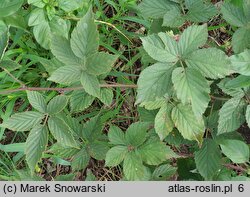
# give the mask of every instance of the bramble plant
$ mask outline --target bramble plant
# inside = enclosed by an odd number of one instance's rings
[[[0,108],[0,180],[122,180],[126,181],[199,180],[249,180],[250,89],[250,0],[230,1],[176,0],[143,0],[139,2],[132,0],[108,1],[102,4],[98,1],[66,0],[2,0],[0,4]]]

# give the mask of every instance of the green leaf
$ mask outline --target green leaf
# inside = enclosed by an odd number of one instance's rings
[[[36,40],[43,48],[48,49],[50,48],[50,42],[51,30],[48,22],[46,21],[44,22],[43,22],[38,25],[34,26],[33,30],[33,34]]]
[[[184,31],[182,34],[178,43],[178,46],[181,56],[185,58],[186,57],[191,53],[196,50],[200,47],[204,45],[205,45],[206,41],[207,41],[208,35],[207,25],[205,24],[200,26],[194,25],[193,25],[184,30]]]
[[[90,106],[93,102],[95,98],[92,96],[88,94],[83,90],[81,91],[74,91],[70,98],[70,106],[71,112],[78,112],[82,111]]]
[[[249,129],[250,127],[250,105],[247,106],[246,115],[246,119]]]
[[[244,14],[243,10],[241,8],[234,5],[230,3],[224,3],[221,8],[221,11],[223,15],[223,18],[230,24],[237,27],[242,27],[246,25],[248,21]]]
[[[213,79],[217,79],[222,78],[232,73],[231,68],[230,62],[228,58],[224,52],[216,48],[209,48],[205,49],[201,49],[194,52],[185,60],[189,68],[190,67],[199,70],[202,74],[204,76]]]
[[[113,167],[118,165],[123,161],[126,156],[128,152],[128,148],[125,146],[116,146],[112,148],[107,152],[105,161],[105,165],[109,167]]]
[[[99,89],[101,90],[99,99],[100,99],[101,102],[108,106],[110,106],[112,104],[114,95],[113,92],[113,90],[112,89],[104,88]]]
[[[100,97],[100,85],[98,80],[96,76],[91,74],[85,73],[87,72],[82,72],[81,77],[81,83],[85,91],[89,94],[95,97]]]
[[[234,71],[243,75],[250,76],[250,50],[245,50],[245,51],[239,54],[234,55],[230,57],[230,59],[232,63],[232,67]]]
[[[91,118],[88,122],[84,124],[81,135],[83,139],[88,140],[86,141],[92,142],[99,138],[101,135],[102,127],[102,123],[99,116],[94,116],[96,117]]]
[[[44,115],[38,112],[29,111],[25,112],[17,113],[13,115],[7,120],[2,123],[2,126],[9,129],[13,131],[27,131],[29,130],[40,123],[44,117]]]
[[[146,139],[146,135],[148,128],[149,125],[146,123],[138,122],[130,125],[125,134],[125,139],[128,145],[134,146],[136,147],[141,145]]]
[[[172,113],[172,118],[175,125],[185,139],[198,141],[198,143],[201,143],[202,142],[202,138],[205,130],[204,122],[202,118],[197,118],[192,111],[191,106],[187,105],[179,104],[177,106],[173,108]]]
[[[31,4],[37,7],[42,8],[46,5],[45,4],[43,0],[28,0],[28,4]]]
[[[54,35],[52,38],[51,45],[51,50],[53,54],[58,60],[62,62],[67,66],[76,66],[76,67],[80,66],[83,68],[86,66],[82,63],[83,61],[74,54],[70,46],[70,42],[65,38],[61,36]]]
[[[192,4],[189,6],[187,15],[187,19],[193,22],[205,22],[207,21],[214,16],[217,12],[217,10],[213,4],[209,3],[203,3],[203,1],[199,1],[199,0],[197,1],[192,1]]]
[[[190,68],[186,68],[186,69],[179,67],[174,70],[172,75],[172,79],[177,95],[177,96],[181,101],[184,105],[185,104],[191,103],[192,109],[194,113],[197,117],[201,117],[202,115],[205,111],[208,106],[208,104],[210,100],[209,94],[210,92],[210,88],[207,80],[200,73],[200,72],[194,69]]]
[[[96,53],[99,45],[99,37],[96,24],[95,25],[93,14],[91,8],[90,8],[86,15],[78,22],[76,27],[73,31],[71,35],[71,37],[70,44],[71,42],[71,47],[76,56],[80,57],[79,58],[83,59],[91,54]]]
[[[168,164],[165,164],[160,166],[155,169],[152,175],[152,179],[155,181],[159,181],[161,180],[163,181],[167,180],[176,173],[177,168],[172,166]]]
[[[185,18],[182,16],[181,11],[179,8],[173,8],[175,9],[170,9],[172,10],[167,11],[163,18],[163,26],[174,27],[180,27],[185,22]]]
[[[227,82],[225,85],[226,88],[235,89],[245,88],[250,87],[250,76],[239,75],[239,76]]]
[[[220,89],[225,93],[233,97],[242,98],[245,96],[245,92],[241,89],[233,89],[226,87],[228,86],[227,83],[228,83],[233,79],[228,78],[224,78],[219,84],[217,84]]]
[[[33,9],[30,13],[30,15],[28,21],[28,25],[31,26],[35,26],[40,24],[41,23],[46,22],[46,18],[44,10],[39,8],[35,8],[37,9]]]
[[[109,54],[107,53],[101,52],[97,52],[99,53],[95,53],[87,58],[86,60],[86,64],[87,72],[94,75],[99,75],[109,73],[112,68],[112,67],[117,59],[118,56]]]
[[[73,157],[71,165],[73,170],[73,171],[77,171],[82,170],[86,168],[89,162],[90,158],[89,154],[87,152],[85,147],[83,148]]]
[[[11,60],[2,60],[0,63],[0,67],[9,71],[10,72],[18,69],[22,66],[21,65]]]
[[[0,5],[0,17],[5,17],[11,15],[19,10],[19,9],[22,5],[23,4],[23,0],[1,0]]]
[[[52,74],[48,79],[48,80],[67,85],[69,85],[76,82],[80,81],[81,73],[81,69],[80,67],[68,66],[64,66],[57,69],[57,70],[52,73]]]
[[[133,151],[134,152],[128,152],[130,153],[126,154],[123,164],[123,171],[126,179],[130,181],[137,181],[141,180],[144,176],[145,172],[144,168],[145,168],[142,163],[141,157],[137,153]]]
[[[202,148],[198,151],[195,152],[195,162],[198,170],[201,175],[207,180],[212,180],[213,176],[218,172],[221,166],[221,158],[222,158],[220,150],[218,146],[214,140],[210,139],[205,139],[203,143]]]
[[[54,143],[51,147],[49,151],[51,153],[52,153],[56,156],[62,158],[67,159],[72,157],[79,152],[79,149],[74,148],[70,147],[65,147],[65,146],[58,143]]]
[[[165,161],[167,159],[166,156],[166,146],[164,143],[160,142],[154,142],[148,141],[150,142],[146,143],[139,147],[139,152],[142,158],[142,159],[146,164],[151,165],[158,165]]]
[[[155,99],[163,97],[165,94],[170,93],[172,88],[172,84],[171,80],[172,72],[173,71],[175,67],[173,65],[165,63],[157,63],[142,71],[138,80],[137,100],[136,103],[148,102],[149,101],[154,101]]]
[[[164,140],[169,134],[173,129],[174,128],[174,124],[171,117],[171,113],[173,108],[170,104],[166,104],[161,107],[156,116],[155,119],[154,125],[156,133],[157,133],[161,140]]]
[[[221,144],[220,142],[220,146],[223,153],[224,154],[231,160],[235,163],[242,163],[249,162],[249,148],[247,144],[241,141],[237,140],[224,140]]]
[[[108,133],[108,137],[111,144],[116,145],[126,145],[125,136],[124,132],[118,127],[116,126],[111,126]]]
[[[244,112],[245,103],[240,99],[242,98],[232,98],[225,103],[220,110],[219,114],[218,129],[218,134],[220,134],[234,131],[238,129],[244,122],[245,121]]]
[[[6,50],[9,38],[9,34],[8,33],[9,31],[6,25],[1,21],[0,22],[0,61],[2,60],[5,50]]]
[[[68,97],[64,95],[59,95],[50,100],[49,104],[48,102],[47,110],[50,115],[53,115],[58,113],[62,111],[67,105],[68,101]]]
[[[109,147],[107,142],[96,141],[94,142],[89,144],[88,151],[91,157],[97,160],[104,160],[106,155],[109,150]]]
[[[50,117],[48,121],[48,126],[50,131],[54,137],[57,141],[59,143],[63,146],[73,147],[74,148],[78,147],[78,145],[75,140],[71,131],[68,126],[64,123],[64,121],[56,117]]]
[[[3,145],[0,143],[0,150],[5,152],[7,153],[20,152],[24,152],[25,148],[25,143],[14,143]]]
[[[66,12],[71,12],[83,6],[84,2],[81,0],[73,0],[75,1],[69,0],[58,0],[58,6]]]
[[[31,171],[33,173],[38,162],[41,158],[42,157],[42,153],[45,151],[47,143],[48,143],[48,131],[47,126],[41,125],[37,125],[31,130],[28,137],[26,141],[25,148],[26,160]]]
[[[47,107],[45,99],[42,94],[38,93],[40,92],[32,91],[27,91],[27,96],[30,103],[35,109],[42,113],[46,113],[47,111]]]
[[[165,14],[166,12],[171,10],[176,7],[177,7],[176,4],[167,0],[153,0],[155,1],[149,0],[143,0],[141,4],[140,2],[139,9],[143,15],[143,16],[147,18],[151,18],[155,19],[162,18]]]
[[[246,28],[248,27],[241,27],[243,28],[239,28],[233,35],[232,40],[232,44],[234,52],[237,53],[243,52],[244,50],[248,48],[249,50],[250,46],[250,27]]]
[[[148,36],[143,38],[141,38],[143,46],[147,53],[154,59],[160,62],[167,62],[169,63],[178,61],[178,53],[177,42],[172,38],[165,33],[159,33],[158,35],[154,34]]]

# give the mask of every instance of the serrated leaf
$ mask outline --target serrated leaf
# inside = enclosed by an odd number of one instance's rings
[[[237,89],[246,88],[250,87],[250,76],[239,75],[239,76],[229,81],[225,84],[225,87],[231,89]]]
[[[163,180],[163,181],[167,180],[176,173],[177,168],[172,166],[168,164],[165,164],[160,166],[155,169],[152,175],[152,179],[155,181],[158,181]]]
[[[104,160],[106,155],[109,150],[109,147],[107,142],[96,141],[92,143],[90,143],[88,149],[89,147],[88,151],[91,157],[97,160]]]
[[[164,98],[159,98],[161,99],[157,99],[154,101],[143,102],[138,106],[143,107],[148,110],[155,110],[160,108],[165,105],[166,101],[166,99]]]
[[[74,172],[75,171],[82,170],[86,168],[89,162],[90,158],[89,154],[87,152],[85,147],[83,148],[73,157],[71,165]]]
[[[232,80],[228,78],[224,78],[219,84],[217,84],[220,89],[225,93],[233,97],[241,98],[245,96],[245,92],[241,89],[232,89],[227,87],[227,83],[231,81]]]
[[[71,35],[71,39],[70,41],[71,47],[76,56],[83,59],[93,53],[97,52],[97,51],[99,44],[99,37],[96,24],[95,25],[93,14],[91,8],[90,8],[86,15],[78,22],[76,27],[73,31]]]
[[[70,41],[65,38],[61,36],[55,35],[53,35],[51,43],[51,50],[53,54],[56,58],[67,66],[74,66],[78,67],[80,66],[85,69],[85,65],[83,64],[83,60],[82,60],[75,55],[72,50],[70,46]]]
[[[91,54],[86,60],[86,64],[87,72],[94,75],[98,75],[105,74],[111,71],[112,67],[114,64],[118,56],[109,54],[107,53],[102,52],[98,52],[98,53]]]
[[[207,21],[214,16],[217,12],[217,10],[213,4],[209,3],[204,3],[203,1],[195,0],[197,1],[193,1],[191,5],[189,6],[187,15],[187,19],[193,22],[205,22]]]
[[[27,131],[29,130],[40,123],[44,117],[44,115],[38,112],[30,111],[25,112],[17,113],[13,115],[7,120],[2,123],[2,126],[6,128],[10,129],[13,131]]]
[[[95,98],[92,96],[88,94],[83,90],[81,91],[74,91],[70,98],[70,106],[71,112],[78,112],[82,111],[90,106],[93,102]]]
[[[21,65],[11,60],[2,60],[0,63],[0,68],[2,68],[8,70],[10,72],[18,69],[22,66]],[[1,53],[0,51],[0,55],[1,57]]]
[[[35,9],[33,9],[30,13],[30,15],[28,21],[28,25],[30,26],[34,26],[38,25],[43,22],[46,22],[46,19],[45,14],[43,9],[37,8]]]
[[[172,119],[175,124],[176,127],[180,132],[184,138],[190,140],[195,140],[199,142],[197,143],[202,143],[202,139],[205,129],[203,118],[197,119],[192,111],[192,110],[191,106],[187,105],[179,104],[177,106],[173,108],[172,113]]]
[[[190,55],[185,61],[187,63],[188,67],[193,68],[200,71],[203,76],[213,79],[217,79],[222,78],[232,73],[231,68],[230,62],[228,58],[224,52],[216,48],[209,48],[205,49],[201,49],[196,51],[191,54]]]
[[[220,146],[223,153],[224,154],[235,163],[242,163],[249,162],[249,148],[247,144],[241,141],[237,140],[224,140],[221,144],[220,142]]]
[[[68,97],[64,95],[59,95],[50,100],[50,102],[48,104],[47,108],[47,112],[51,115],[57,114],[58,113],[62,111],[67,105],[68,101]]]
[[[116,146],[112,148],[107,152],[105,161],[105,165],[109,167],[113,167],[119,165],[124,159],[128,152],[128,148],[125,146]]]
[[[0,5],[0,17],[6,17],[13,14],[13,13],[17,12],[22,5],[23,4],[23,0],[1,0]]]
[[[247,18],[244,15],[244,14],[243,10],[239,7],[236,6],[231,3],[224,3],[221,8],[221,11],[223,15],[223,18],[230,24],[237,27],[242,27],[246,25],[248,21],[247,22]]]
[[[99,116],[94,116],[96,117],[91,118],[88,122],[83,125],[82,132],[81,134],[82,138],[90,142],[96,141],[95,140],[99,137],[100,137],[102,129],[102,123]]]
[[[111,126],[108,133],[108,137],[111,144],[112,143],[114,145],[126,145],[125,135],[124,133],[119,127],[115,126]]]
[[[51,147],[49,151],[49,152],[54,154],[55,156],[60,157],[66,159],[73,157],[73,156],[79,152],[79,149],[74,148],[70,147],[65,147],[65,146],[58,143],[54,143]]]
[[[221,164],[221,158],[222,158],[220,150],[218,146],[214,140],[210,139],[205,139],[203,143],[202,148],[198,151],[195,152],[195,160],[196,166],[199,172],[205,179],[206,180],[211,180],[216,173],[217,173],[220,168]]]
[[[82,72],[81,77],[81,83],[85,91],[89,94],[95,97],[100,97],[100,85],[98,80],[96,76],[91,74],[85,73],[87,72]]]
[[[142,159],[146,164],[151,165],[158,165],[162,163],[162,162],[166,160],[166,146],[164,143],[160,142],[148,142],[139,147],[139,152],[142,158]]]
[[[112,104],[113,98],[114,97],[113,90],[111,89],[105,88],[101,88],[100,95],[100,97],[99,98],[101,102],[108,106],[110,106]]]
[[[230,57],[230,59],[232,63],[232,67],[234,70],[234,71],[243,75],[250,76],[250,50],[245,50],[245,51],[239,54],[234,55]]]
[[[218,134],[218,135],[224,133],[231,132],[236,130],[243,124],[245,120],[243,112],[244,112],[245,103],[240,99],[242,98],[232,98],[225,103],[220,110],[219,115]]]
[[[2,59],[7,46],[9,38],[8,32],[9,32],[7,27],[1,20],[0,23],[0,62]]]
[[[167,12],[166,13],[163,18],[163,26],[176,27],[180,27],[185,21],[185,19],[181,13],[180,9],[179,8],[175,8],[173,9],[172,9]]]
[[[33,30],[33,34],[37,42],[44,48],[48,50],[50,46],[50,42],[51,30],[48,22],[46,21],[43,22],[38,25],[34,26]]]
[[[176,4],[167,0],[153,0],[155,1],[149,0],[143,0],[141,4],[140,2],[139,9],[143,15],[143,16],[147,18],[151,18],[155,19],[162,18],[165,14],[168,11],[176,7],[177,7]]]
[[[72,147],[74,148],[78,147],[78,145],[74,138],[72,133],[68,126],[64,123],[64,121],[56,117],[50,117],[48,121],[48,126],[51,133],[57,141],[59,143],[64,146]]]
[[[191,103],[192,109],[194,113],[197,117],[201,117],[202,115],[205,111],[208,106],[208,104],[210,100],[209,94],[210,92],[210,88],[207,80],[200,73],[200,72],[194,69],[190,68],[186,68],[186,69],[179,67],[174,70],[172,75],[172,79],[177,95],[177,96],[181,101],[184,105],[185,104]]]
[[[31,171],[33,173],[38,162],[41,158],[42,157],[42,153],[45,151],[47,143],[48,143],[48,131],[47,126],[41,125],[37,125],[31,130],[28,137],[26,141],[25,148],[26,160]]]
[[[126,154],[123,164],[123,171],[126,179],[130,181],[137,181],[141,180],[144,176],[145,172],[144,168],[145,168],[142,163],[141,157],[137,153],[133,151],[134,152],[128,152],[130,153]]]
[[[68,66],[64,66],[57,69],[57,70],[52,73],[52,74],[48,79],[48,80],[67,85],[69,85],[76,82],[80,81],[81,73],[81,69],[80,67]]]
[[[174,124],[171,117],[171,113],[173,108],[170,104],[166,104],[161,107],[156,116],[155,119],[154,125],[156,133],[157,133],[161,140],[165,139],[173,129],[174,128]]]
[[[38,93],[40,92],[32,91],[27,91],[27,96],[30,103],[35,109],[42,113],[46,113],[47,111],[47,105],[45,99],[42,94]]]
[[[85,2],[81,0],[73,0],[75,1],[69,0],[58,0],[58,6],[62,9],[67,12],[71,12],[81,7],[82,7]]]
[[[197,48],[202,46],[206,43],[208,36],[208,34],[207,25],[205,24],[200,26],[194,25],[193,25],[184,30],[184,31],[182,34],[178,43],[179,53],[180,51],[181,56],[185,58],[186,57],[195,50],[199,49]]]
[[[160,33],[157,35],[158,34],[153,34],[143,38],[141,38],[143,46],[147,53],[154,59],[160,62],[165,62],[170,63],[179,61],[178,60],[178,53],[177,42],[172,38],[165,33]]]
[[[41,8],[43,8],[45,6],[45,2],[44,4],[43,0],[28,0],[28,3],[38,7]]]
[[[249,50],[250,46],[250,27],[244,27],[237,29],[235,33],[233,35],[232,40],[232,44],[234,52],[237,53],[243,52],[244,50],[248,48]]]
[[[139,146],[146,140],[146,136],[147,130],[149,125],[146,123],[138,122],[130,125],[125,134],[125,139],[128,145],[135,146],[135,147]]]
[[[149,101],[154,101],[155,99],[163,97],[165,94],[170,93],[172,88],[172,84],[171,79],[173,69],[174,70],[175,66],[165,63],[158,63],[149,67],[142,71],[138,80],[137,100],[136,103],[148,102]]]
[[[250,127],[250,105],[247,106],[246,115],[246,119],[249,129]]]

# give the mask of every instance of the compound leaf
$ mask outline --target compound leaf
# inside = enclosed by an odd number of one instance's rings
[[[113,167],[119,165],[124,159],[128,152],[128,148],[125,146],[116,146],[112,148],[107,152],[105,161],[105,165],[111,167]]]
[[[48,102],[47,110],[50,115],[53,115],[58,113],[62,111],[67,105],[68,101],[68,97],[64,95],[59,95],[50,100],[49,104]]]
[[[42,113],[46,113],[47,111],[47,105],[45,99],[42,94],[38,93],[40,92],[32,91],[27,91],[27,96],[30,103],[35,109]]]

